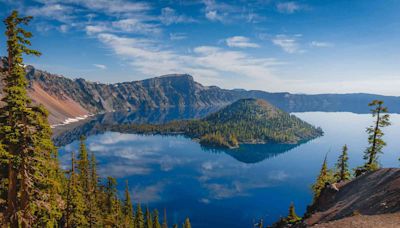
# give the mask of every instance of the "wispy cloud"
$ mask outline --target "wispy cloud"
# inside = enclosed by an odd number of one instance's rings
[[[36,17],[42,17],[67,23],[72,21],[74,9],[75,8],[61,4],[56,3],[54,4],[46,4],[42,6],[36,7],[29,7],[26,12],[29,15]]]
[[[99,11],[108,14],[114,14],[129,13],[129,14],[137,12],[142,12],[146,10],[150,10],[151,8],[150,4],[143,2],[134,2],[126,0],[115,0],[111,1],[107,0],[37,0],[37,1],[48,4],[49,3],[61,3],[74,5],[86,8],[87,9],[95,11]]]
[[[93,64],[94,67],[95,65],[95,67],[103,70],[107,69],[107,66],[106,66],[102,64]]]
[[[169,36],[170,36],[170,40],[175,41],[179,40],[183,40],[187,38],[186,34],[184,33],[170,33]]]
[[[272,43],[277,46],[281,47],[284,51],[291,54],[296,53],[300,53],[305,51],[301,49],[299,44],[298,42],[298,38],[302,36],[299,34],[292,36],[281,34],[279,34],[272,38]]]
[[[172,8],[168,7],[166,7],[161,10],[160,20],[163,24],[168,25],[182,23],[192,23],[197,21],[194,18],[186,16],[187,15],[178,15],[176,11]]]
[[[227,46],[231,47],[246,48],[256,48],[261,47],[257,44],[252,42],[251,43],[249,38],[242,36],[236,36],[228,38],[227,37],[226,42]]]
[[[327,42],[316,41],[312,41],[311,43],[310,41],[310,46],[315,47],[321,48],[328,47],[332,47],[333,45],[333,43]]]
[[[212,77],[221,76],[225,73],[230,73],[234,75],[240,75],[251,78],[266,79],[274,80],[274,76],[272,72],[273,67],[280,64],[276,59],[270,58],[254,58],[243,52],[239,51],[230,51],[220,48],[212,46],[200,46],[193,48],[192,53],[183,54],[159,47],[152,42],[148,40],[121,37],[114,34],[104,33],[98,35],[99,40],[105,44],[113,50],[116,55],[128,60],[140,73],[147,75],[156,75],[181,72],[196,74],[200,77]],[[199,71],[202,74],[198,75]]]
[[[304,9],[306,9],[306,7],[298,3],[291,1],[293,2],[281,2],[276,4],[276,7],[279,12],[284,13],[291,14],[300,11]]]
[[[225,3],[217,3],[216,1],[212,0],[204,0],[203,2],[205,5],[205,16],[208,20],[213,21],[217,21],[224,22],[229,13],[235,10],[234,7],[229,5]]]

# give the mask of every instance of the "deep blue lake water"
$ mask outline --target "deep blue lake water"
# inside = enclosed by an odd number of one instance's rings
[[[325,132],[324,136],[300,145],[244,145],[238,150],[212,150],[203,148],[197,143],[181,136],[147,136],[109,132],[103,132],[88,137],[87,142],[89,150],[94,152],[98,160],[101,177],[112,176],[117,178],[121,192],[124,188],[124,181],[128,179],[135,203],[139,202],[152,208],[167,209],[169,225],[182,222],[186,216],[190,216],[193,228],[218,227],[253,227],[253,223],[261,218],[268,224],[287,214],[288,205],[293,201],[299,214],[303,214],[311,199],[310,187],[317,175],[324,157],[328,153],[328,162],[332,167],[345,143],[349,148],[350,164],[352,168],[363,163],[362,156],[367,143],[365,128],[373,122],[369,114],[309,112],[294,114],[311,124],[322,127]],[[386,134],[384,138],[388,144],[380,158],[383,167],[399,167],[400,147],[400,115],[394,113],[391,117],[393,125],[384,129]],[[71,151],[77,151],[79,142],[75,141],[59,149],[63,166],[69,165]]]

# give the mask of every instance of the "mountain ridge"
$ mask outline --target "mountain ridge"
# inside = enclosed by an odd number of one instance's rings
[[[52,124],[61,123],[69,118],[105,112],[148,109],[165,109],[175,107],[179,108],[190,107],[223,107],[239,99],[254,98],[266,100],[275,106],[287,112],[324,111],[345,111],[359,113],[369,113],[368,103],[375,99],[384,100],[390,111],[400,113],[400,97],[360,93],[354,94],[320,94],[316,95],[294,94],[284,92],[272,93],[259,90],[223,89],[216,86],[204,86],[194,80],[193,76],[186,74],[171,74],[143,80],[110,84],[88,81],[82,78],[72,79],[37,69],[32,66],[26,66],[27,76],[29,83],[28,93],[35,102],[44,104],[45,107],[49,109],[51,114],[49,119]]]

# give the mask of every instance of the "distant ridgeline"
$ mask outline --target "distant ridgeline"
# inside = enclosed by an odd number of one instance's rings
[[[174,121],[164,124],[127,124],[110,126],[107,130],[123,132],[146,134],[181,134],[196,140],[199,140],[200,144],[207,146],[213,146],[231,148],[237,147],[241,144],[254,144],[273,143],[294,144],[321,136],[323,133],[322,129],[314,127],[306,122],[275,107],[264,100],[256,99],[241,99],[212,114],[198,120],[186,120]]]
[[[185,74],[173,74],[137,81],[108,84],[88,81],[83,79],[73,79],[36,69],[31,66],[25,66],[26,76],[29,82],[28,93],[35,103],[43,104],[50,113],[49,120],[52,125],[62,123],[65,119],[94,114],[117,111],[135,111],[151,109],[166,109],[177,108],[182,110],[188,108],[199,108],[222,107],[240,99],[251,98],[262,99],[287,112],[328,111],[336,112],[341,111],[360,113],[369,113],[369,108],[364,105],[373,100],[383,100],[391,112],[400,113],[400,97],[375,95],[376,94],[319,94],[315,95],[283,93],[272,93],[263,91],[236,89],[230,90],[212,86],[205,86],[195,81],[191,75]],[[0,57],[0,68],[4,68],[3,58]],[[0,91],[3,85],[0,81]],[[0,92],[0,98],[4,95]]]

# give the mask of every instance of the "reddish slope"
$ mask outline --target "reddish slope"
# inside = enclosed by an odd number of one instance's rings
[[[313,225],[319,223],[324,223],[349,217],[343,222],[350,221],[354,218],[354,221],[361,219],[358,217],[351,217],[355,214],[366,215],[377,215],[377,217],[364,217],[372,221],[378,221],[387,222],[389,228],[392,220],[379,219],[379,214],[383,219],[386,215],[389,219],[394,216],[397,219],[400,214],[400,169],[390,168],[385,168],[364,175],[349,182],[338,184],[339,191],[328,188],[323,191],[320,198],[311,208],[313,212],[311,216],[305,220],[307,225]],[[342,226],[345,227],[353,227],[351,226]],[[398,226],[400,227],[400,222]]]
[[[34,82],[31,87],[28,91],[29,95],[35,103],[39,103],[44,105],[50,113],[49,120],[51,124],[61,123],[69,118],[74,118],[78,116],[81,116],[89,114],[82,106],[70,98],[65,96],[61,98],[56,96],[52,96],[42,89],[40,85]]]

